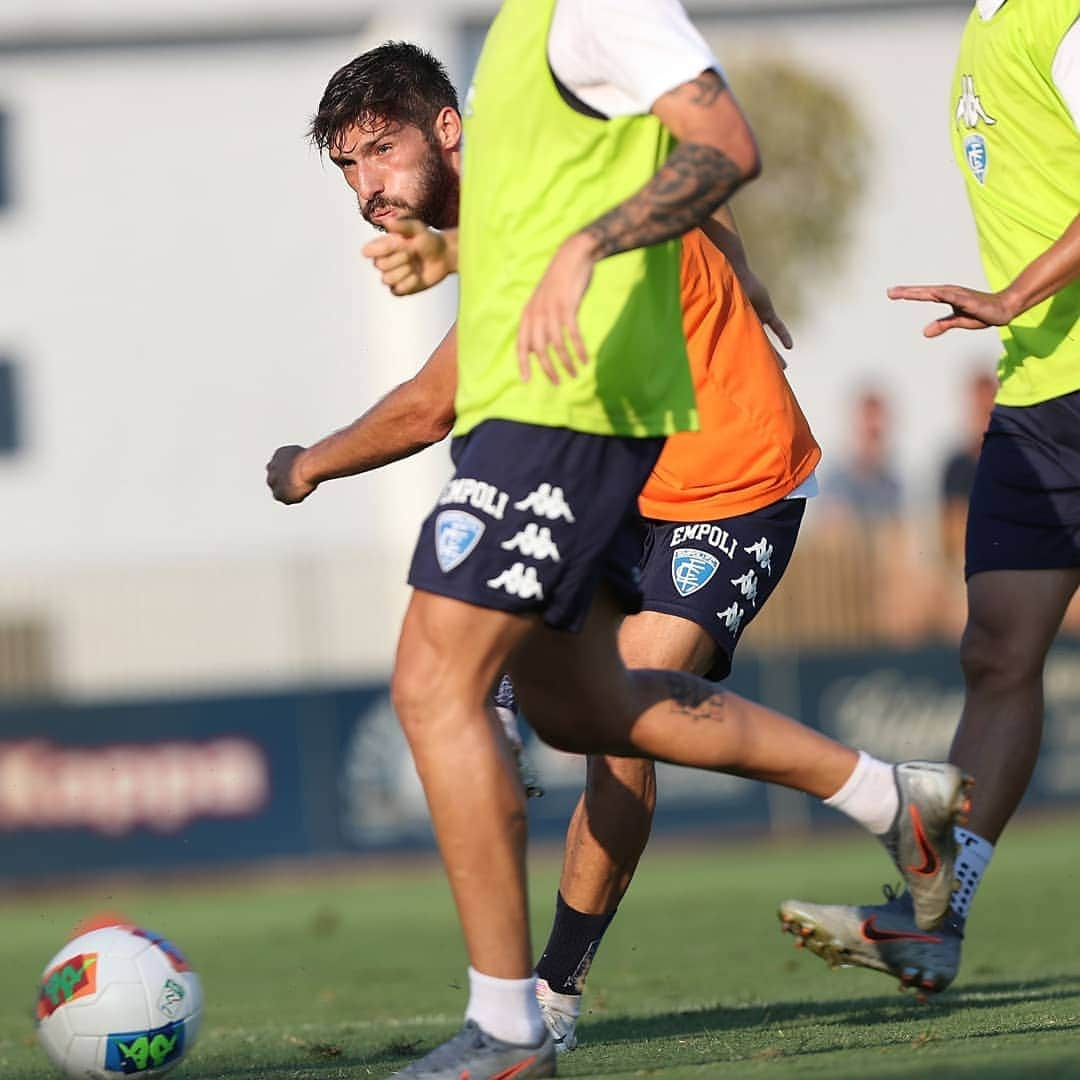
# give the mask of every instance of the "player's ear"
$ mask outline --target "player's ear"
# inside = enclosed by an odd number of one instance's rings
[[[447,106],[441,109],[435,121],[435,137],[438,144],[443,150],[450,151],[458,148],[461,142],[462,130],[462,122],[460,114],[454,108]]]

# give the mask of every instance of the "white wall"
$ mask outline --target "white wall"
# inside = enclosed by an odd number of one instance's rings
[[[418,523],[448,468],[441,449],[375,476],[330,484],[300,508],[280,508],[263,487],[263,463],[280,442],[307,442],[346,422],[423,359],[452,319],[453,290],[400,301],[381,292],[357,251],[369,234],[340,178],[304,145],[303,130],[331,71],[358,51],[392,36],[423,41],[460,73],[468,47],[442,6],[415,2],[368,23],[361,34],[210,45],[9,51],[0,64],[0,104],[12,117],[15,207],[0,219],[0,346],[26,369],[28,451],[0,465],[0,612],[41,612],[56,628],[58,686],[70,694],[91,695],[386,674],[406,592],[401,583]],[[847,272],[822,282],[814,317],[797,326],[791,374],[828,456],[841,454],[846,438],[846,396],[853,381],[872,373],[892,389],[898,409],[900,459],[913,488],[927,478],[959,419],[958,386],[973,355],[994,356],[995,341],[965,336],[924,343],[918,331],[930,313],[888,304],[885,285],[906,280],[981,280],[971,227],[947,139],[949,77],[964,10],[952,5],[940,10],[798,18],[700,19],[720,55],[778,49],[834,79],[858,101],[874,137],[875,161]],[[54,1],[4,7],[0,41],[51,15],[64,27],[85,26]],[[168,5],[151,9],[214,19],[210,7]],[[119,0],[101,28],[134,26]],[[240,2],[212,9],[234,17],[248,10]],[[306,10],[282,0],[266,16]],[[343,15],[332,2],[308,13]]]
[[[436,451],[383,475],[329,487],[298,509],[277,506],[263,484],[263,465],[276,445],[310,440],[348,421],[424,359],[453,317],[453,288],[405,304],[384,293],[358,251],[370,234],[338,174],[305,145],[304,129],[330,72],[373,40],[345,39],[272,45],[73,52],[8,57],[0,69],[0,98],[12,117],[15,206],[0,221],[0,349],[17,359],[25,377],[27,451],[0,463],[0,611],[46,611],[58,629],[60,684],[74,694],[197,682],[261,681],[306,673],[339,676],[384,670],[404,592],[400,584],[417,522],[447,471],[445,453]],[[306,617],[325,629],[313,635],[295,615],[296,566],[310,566],[317,552],[316,611]],[[338,592],[358,601],[351,625],[335,611]]]
[[[951,333],[932,341],[922,338],[920,329],[943,309],[936,305],[905,305],[889,301],[884,294],[890,284],[953,281],[978,285],[984,281],[962,183],[949,144],[951,76],[966,9],[946,6],[941,11],[915,10],[875,15],[703,22],[720,58],[767,52],[783,54],[837,84],[863,115],[873,147],[866,199],[857,211],[846,271],[814,282],[815,301],[811,315],[793,326],[797,348],[790,358],[789,374],[824,449],[823,472],[848,446],[849,395],[854,384],[873,379],[889,392],[893,405],[897,458],[913,502],[931,493],[942,452],[962,437],[965,414],[962,386],[974,363],[992,366],[999,352],[996,332]]]

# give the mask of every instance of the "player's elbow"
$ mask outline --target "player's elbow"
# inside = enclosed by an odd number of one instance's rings
[[[451,432],[456,418],[452,403],[449,408],[444,403],[424,402],[412,414],[412,424],[415,441],[428,445],[442,441]]]
[[[729,158],[734,166],[738,171],[740,184],[748,182],[758,177],[762,170],[762,162],[759,148],[751,130],[747,126],[730,144],[727,152]]]
[[[441,441],[449,435],[455,423],[455,415],[452,411],[448,414],[443,413],[430,417],[428,421],[427,434],[429,443],[433,444]]]

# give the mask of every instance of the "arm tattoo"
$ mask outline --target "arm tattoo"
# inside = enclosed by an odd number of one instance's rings
[[[690,102],[697,107],[710,107],[728,86],[725,81],[716,70],[709,69],[704,71],[687,85],[689,90],[694,94]]]
[[[584,229],[596,244],[598,257],[602,258],[621,252],[658,243],[682,235],[705,219],[734,192],[743,179],[740,169],[719,149],[701,144],[685,143],[678,146],[648,184],[637,193]]]

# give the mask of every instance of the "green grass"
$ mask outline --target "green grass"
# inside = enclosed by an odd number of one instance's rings
[[[994,862],[971,920],[963,970],[953,989],[924,1006],[897,992],[895,981],[872,972],[829,969],[778,932],[775,903],[788,896],[824,901],[873,902],[889,868],[884,855],[864,838],[846,834],[799,844],[742,843],[678,848],[657,843],[650,852],[593,968],[579,1050],[560,1060],[560,1076],[756,1077],[1080,1077],[1080,922],[1073,916],[1080,883],[1076,818],[1015,823]],[[325,1080],[385,1076],[457,1028],[464,1006],[464,960],[448,896],[439,868],[426,864],[390,868],[361,864],[347,871],[306,871],[299,875],[108,888],[100,885],[1,901],[3,977],[0,987],[0,1079],[23,1080],[52,1076],[36,1043],[30,1013],[37,975],[77,920],[99,907],[119,910],[179,942],[203,977],[208,1014],[198,1045],[175,1080]],[[546,853],[533,859],[535,945],[543,943],[557,879],[558,860]]]

